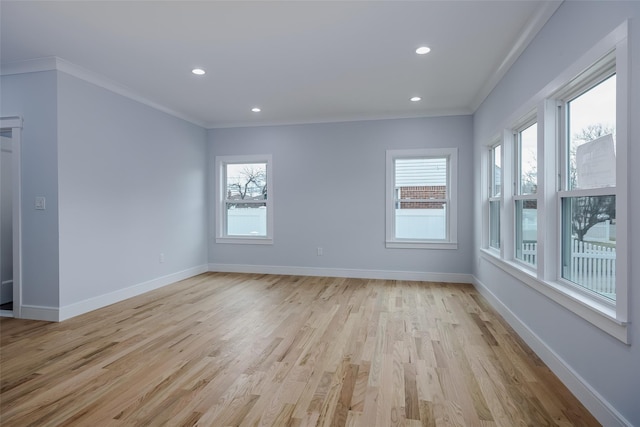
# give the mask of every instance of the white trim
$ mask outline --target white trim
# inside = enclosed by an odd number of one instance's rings
[[[436,241],[432,242],[420,242],[404,241],[397,239],[399,240],[387,241],[385,247],[389,249],[431,249],[454,250],[459,248],[457,242],[453,242],[445,241],[440,242]]]
[[[237,264],[227,264],[209,263],[209,272],[223,272],[269,274],[303,276],[336,277],[351,278],[393,280],[419,281],[432,282],[455,283],[471,283],[472,275],[461,273],[440,273],[409,271],[375,270],[307,267],[281,266]]]
[[[554,0],[540,3],[540,6],[530,21],[525,25],[520,33],[520,37],[514,42],[511,49],[502,62],[490,76],[473,100],[471,104],[472,111],[475,112],[486,98],[496,86],[534,38],[558,8],[562,4],[563,0]]]
[[[458,217],[457,210],[458,188],[458,148],[434,148],[432,149],[416,149],[386,150],[386,201],[385,235],[386,248],[442,249],[457,249],[457,225]],[[447,158],[447,191],[448,195],[446,221],[446,239],[438,240],[400,239],[395,237],[395,163],[396,159],[420,158],[418,157],[440,157]]]
[[[17,116],[0,118],[0,129],[12,129],[11,141],[12,155],[12,211],[13,253],[13,316],[17,318],[22,318],[22,192],[21,161],[22,131],[23,121],[22,117]]]
[[[271,154],[264,154],[260,155],[247,155],[215,156],[215,167],[214,176],[212,180],[215,190],[215,198],[213,204],[213,210],[215,213],[215,219],[214,223],[215,230],[214,234],[216,243],[225,244],[252,244],[269,245],[273,244],[274,236],[274,208],[273,159]],[[266,200],[259,202],[266,203],[267,210],[266,215],[266,236],[255,237],[251,236],[230,236],[225,234],[226,222],[225,202],[226,184],[223,166],[229,164],[242,164],[244,163],[266,163],[266,175],[268,190]]]
[[[345,123],[349,122],[387,120],[409,119],[439,117],[464,116],[472,115],[474,110],[467,108],[454,109],[432,110],[402,113],[386,114],[358,114],[346,116],[332,116],[321,118],[313,118],[297,120],[269,121],[243,122],[209,122],[206,126],[207,129],[241,128],[254,127],[287,126],[306,124]]]
[[[88,299],[62,307],[60,307],[58,317],[53,321],[61,321],[95,310],[148,292],[203,273],[208,272],[208,266],[205,264],[147,281],[122,289]],[[45,321],[50,319],[41,319]]]
[[[65,73],[130,99],[157,110],[205,128],[207,127],[205,122],[186,115],[150,100],[137,93],[133,90],[96,72],[81,67],[63,59],[58,57],[46,57],[3,64],[0,68],[0,75],[8,75],[57,70]]]
[[[35,306],[29,305],[23,305],[21,308],[21,314],[20,318],[32,320],[37,320],[44,321],[55,322],[59,321],[59,309],[54,307]],[[15,301],[14,303],[14,310],[15,308]]]
[[[471,282],[481,295],[486,298],[491,305],[544,362],[562,382],[594,416],[602,425],[609,426],[632,427],[631,423],[620,413],[563,359],[532,330],[474,275]]]
[[[593,297],[587,296],[568,286],[549,281],[543,280],[534,276],[531,271],[524,268],[517,263],[504,260],[487,250],[481,248],[480,252],[481,258],[488,261],[524,284],[530,287],[617,339],[626,344],[630,344],[628,323],[617,320],[615,310],[605,303],[601,303]]]

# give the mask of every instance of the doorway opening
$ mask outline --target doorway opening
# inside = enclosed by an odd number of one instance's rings
[[[20,158],[22,119],[18,117],[1,117],[0,122],[0,274],[0,316],[7,317],[21,317],[21,223]]]

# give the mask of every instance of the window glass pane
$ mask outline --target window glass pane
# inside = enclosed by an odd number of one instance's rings
[[[572,197],[562,198],[562,220],[563,224],[562,243],[562,277],[585,288],[614,300],[616,296],[615,284],[616,226],[615,195],[606,196]]]
[[[400,239],[441,240],[447,238],[446,229],[446,202],[448,198],[447,177],[447,158],[407,158],[395,160],[395,237]]]
[[[516,243],[515,248],[516,254],[516,258],[520,260],[533,265],[537,265],[537,200],[516,200],[515,205],[515,211]]]
[[[616,167],[615,163],[616,119],[616,76],[614,75],[606,80],[579,96],[568,102],[569,121],[568,126],[569,145],[568,150],[568,189],[587,188],[595,188],[611,186],[615,186],[615,175]]]
[[[519,145],[518,149],[519,171],[520,175],[519,180],[519,194],[535,194],[537,191],[537,124],[535,123],[519,133],[518,141]]]
[[[258,203],[231,203],[227,202],[225,211],[226,215],[227,235],[232,236],[267,236],[267,211],[266,202]]]
[[[489,246],[498,249],[500,248],[500,201],[490,201],[489,203],[490,215],[489,213],[490,221],[490,237]]]
[[[491,180],[492,178],[491,188],[492,196],[496,197],[501,195],[502,187],[501,147],[500,145],[494,147],[491,151],[492,155],[492,173]]]
[[[227,200],[263,200],[267,198],[267,184],[266,163],[247,163],[243,164],[227,164],[225,168],[227,193],[226,196]]]
[[[416,204],[409,202],[400,202],[396,204],[395,215],[395,228],[396,238],[403,239],[438,240],[442,240],[447,238],[446,231],[446,203],[440,202],[429,202],[426,206],[420,207],[415,206]]]
[[[411,187],[417,187],[427,189],[436,186],[447,186],[447,158],[405,158],[405,159],[395,159],[395,182],[396,188]],[[427,197],[410,197],[413,198],[429,198]]]

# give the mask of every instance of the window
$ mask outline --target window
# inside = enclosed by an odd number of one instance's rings
[[[489,247],[496,249],[500,249],[500,217],[502,198],[502,145],[498,144],[490,148],[489,163],[489,172],[490,170],[489,184]]]
[[[573,284],[611,300],[616,299],[616,137],[616,85],[615,64],[599,69],[595,76],[582,82],[575,91],[571,91],[563,97],[560,107],[560,117],[565,130],[560,139],[562,166],[562,191],[560,191],[562,248],[561,253],[561,278]]]
[[[271,174],[272,165],[271,156],[222,156],[216,158],[217,193],[216,242],[221,243],[236,243],[267,244],[272,243],[273,235],[273,194]]]
[[[537,262],[537,145],[538,141],[537,134],[537,123],[528,124],[514,135],[515,151],[515,166],[516,170],[514,176],[516,176],[514,201],[515,207],[515,258],[528,264],[535,266]]]
[[[387,150],[387,205],[386,240],[388,248],[426,248],[453,249],[457,248],[457,149],[426,149],[422,150]]]
[[[629,344],[629,223],[628,210],[630,182],[628,173],[629,123],[628,107],[630,90],[628,23],[624,23],[548,84],[546,93],[541,92],[517,110],[523,111],[535,109],[537,113],[527,115],[514,126],[515,132],[504,130],[501,147],[503,161],[501,171],[502,183],[513,183],[513,191],[502,191],[502,238],[500,252],[487,248],[480,251],[483,258],[619,340]],[[491,181],[486,194],[490,200],[497,194]],[[491,227],[492,215],[490,206],[486,213]],[[489,168],[495,164],[495,150]],[[532,254],[529,244],[536,244]]]

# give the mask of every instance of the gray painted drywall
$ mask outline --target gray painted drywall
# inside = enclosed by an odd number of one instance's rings
[[[0,76],[0,117],[21,116],[24,120],[21,145],[22,215],[22,305],[52,308],[59,306],[58,204],[57,133],[57,72],[52,71],[25,74]],[[34,203],[36,195],[46,197],[46,210],[34,210]]]
[[[58,147],[60,239],[60,306],[66,306],[207,263],[207,137],[204,129],[59,71],[58,76]],[[164,254],[164,263],[159,260],[160,252]]]
[[[640,79],[640,2],[564,2],[474,115],[475,188],[476,194],[481,194],[481,152],[501,130],[510,116],[599,41],[630,17],[629,33],[631,85],[629,119],[630,130],[629,165],[630,198],[629,202],[630,236],[630,327],[631,346],[625,345],[487,262],[478,261],[482,227],[482,201],[477,196],[474,205],[474,236],[475,240],[474,275],[534,333],[591,387],[608,402],[633,425],[640,425],[640,336],[640,272],[638,265],[640,250],[640,228],[636,225],[640,214],[640,194],[636,185],[640,180],[640,150]]]
[[[254,245],[217,244],[211,227],[209,261],[218,264],[240,264],[293,267],[445,273],[470,273],[472,234],[472,116],[388,120],[209,130],[211,168],[216,155],[272,154],[275,207],[274,245]],[[441,148],[459,147],[459,206],[458,226],[459,246],[457,250],[389,249],[385,248],[385,153],[387,149]],[[317,256],[317,247],[323,247],[323,256]]]

